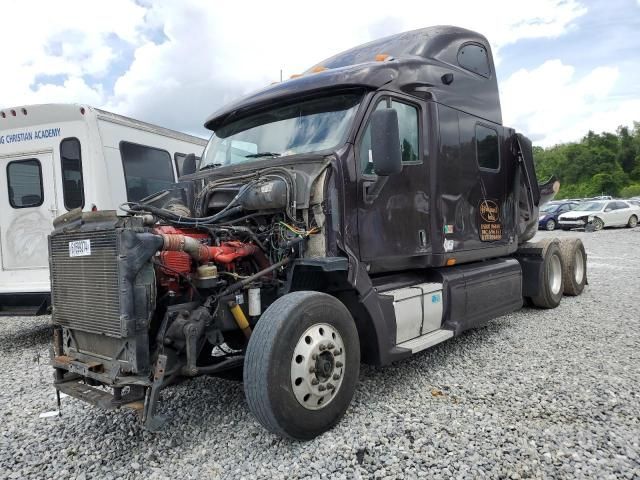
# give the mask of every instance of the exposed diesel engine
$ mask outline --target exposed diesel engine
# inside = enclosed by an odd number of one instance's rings
[[[117,216],[115,212],[72,212],[57,219],[50,241],[52,288],[55,305],[53,320],[55,326],[54,359],[58,389],[105,407],[129,406],[140,411],[149,427],[156,426],[153,414],[158,390],[183,378],[206,374],[213,374],[241,367],[247,342],[261,313],[278,295],[287,281],[287,264],[293,259],[321,253],[308,248],[323,248],[323,240],[307,241],[322,234],[322,195],[327,162],[315,162],[298,169],[275,167],[248,174],[232,175],[202,183],[199,191],[190,183],[136,203],[123,204],[127,216]],[[113,394],[87,387],[99,385],[113,387]]]

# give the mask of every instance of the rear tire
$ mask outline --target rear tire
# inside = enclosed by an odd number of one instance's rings
[[[582,293],[587,282],[587,256],[582,241],[576,238],[564,239],[560,241],[560,248],[563,264],[563,270],[562,272],[565,295],[576,296]]]
[[[544,251],[542,274],[538,290],[539,295],[530,298],[534,305],[540,308],[550,309],[555,308],[559,305],[562,298],[564,286],[563,285],[563,267],[562,258],[558,241],[550,241]]]
[[[359,375],[360,351],[358,335],[353,318],[345,306],[337,299],[327,294],[310,291],[292,292],[279,298],[264,312],[253,331],[247,349],[244,366],[244,389],[249,408],[259,422],[268,430],[276,434],[296,440],[309,440],[333,427],[345,413],[352,399]]]
[[[629,219],[627,225],[630,228],[634,228],[636,227],[638,223],[638,219],[636,215],[632,215]]]

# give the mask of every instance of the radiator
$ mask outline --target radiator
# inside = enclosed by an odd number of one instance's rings
[[[121,338],[125,336],[121,312],[117,255],[119,251],[119,236],[116,229],[88,231],[55,234],[50,237],[50,255],[52,302],[54,306],[54,323],[75,330]],[[88,247],[89,251],[71,252],[79,243]]]

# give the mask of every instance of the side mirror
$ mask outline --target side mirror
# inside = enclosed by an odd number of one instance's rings
[[[604,212],[609,212],[613,210],[612,208],[605,208]]]
[[[195,154],[191,153],[186,155],[183,162],[182,169],[179,176],[189,175],[195,173],[197,170],[196,158]]]
[[[399,127],[397,111],[391,108],[386,108],[381,110],[377,110],[372,113],[370,122],[371,128],[371,147],[374,172],[379,176],[385,177],[402,171],[402,153],[400,148]]]

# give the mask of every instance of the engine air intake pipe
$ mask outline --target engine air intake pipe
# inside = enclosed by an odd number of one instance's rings
[[[269,263],[263,252],[255,245],[236,241],[225,242],[218,246],[210,246],[202,244],[198,239],[186,235],[178,234],[163,234],[161,236],[163,240],[162,250],[167,251],[184,251],[197,261],[201,263],[214,262],[228,264],[239,258],[250,256],[254,257],[260,268],[265,268],[269,266]]]

